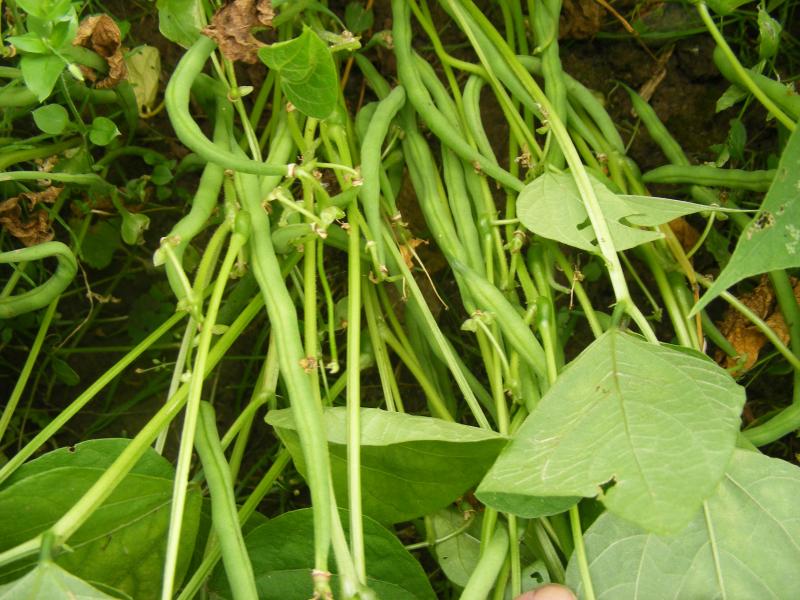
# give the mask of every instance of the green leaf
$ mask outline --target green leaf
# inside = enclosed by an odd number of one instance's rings
[[[116,598],[102,592],[53,563],[47,561],[39,564],[25,576],[11,583],[0,586],[0,600],[100,600]]]
[[[720,481],[733,450],[739,427],[739,415],[745,399],[744,391],[726,372],[702,354],[665,345],[657,345],[612,329],[592,343],[562,374],[520,428],[478,488],[476,496],[490,507],[528,517],[540,516],[547,507],[548,497],[599,496],[609,511],[658,533],[677,532],[686,525]],[[544,500],[544,509],[536,504]]]
[[[91,227],[88,233],[84,239],[80,249],[81,259],[92,268],[97,269],[103,269],[110,265],[115,251],[121,247],[121,239],[119,229],[107,221],[100,221]]]
[[[67,362],[54,356],[51,361],[51,367],[57,379],[66,385],[71,386],[77,385],[80,381],[80,377]]]
[[[459,586],[464,587],[469,579],[477,564],[480,556],[480,526],[479,519],[475,519],[468,529],[437,544],[434,548],[434,554],[443,571],[449,580]],[[452,508],[447,508],[436,512],[431,519],[433,532],[436,539],[442,539],[463,528],[466,516],[461,512]]]
[[[781,157],[776,174],[759,211],[742,233],[730,261],[704,295],[694,307],[689,315],[696,314],[721,293],[744,278],[774,270],[791,268],[800,266],[800,167],[800,127],[790,137]]]
[[[66,66],[63,60],[57,56],[51,55],[38,56],[32,55],[25,55],[20,60],[20,67],[26,87],[37,96],[38,102],[43,102],[51,93],[60,75]]]
[[[731,84],[720,97],[716,102],[715,111],[720,112],[725,110],[744,100],[749,95],[748,91],[734,84]]]
[[[759,7],[757,20],[759,31],[759,56],[761,60],[769,59],[775,56],[778,50],[782,28],[781,24],[776,20],[770,16],[768,12]]]
[[[16,0],[16,6],[29,14],[44,20],[55,21],[59,20],[70,12],[71,4],[70,0]]]
[[[366,514],[384,523],[397,523],[430,513],[448,505],[480,480],[507,441],[505,437],[493,432],[433,418],[365,408],[361,412],[361,445],[363,509]],[[346,411],[344,407],[325,409],[324,417],[336,495],[344,505],[347,500],[347,482]],[[273,426],[291,453],[299,470],[304,473],[303,457],[291,409],[269,412],[265,420]]]
[[[29,31],[28,33],[17,36],[11,36],[5,39],[6,42],[13,45],[17,50],[28,53],[43,54],[49,54],[50,50],[38,34]]]
[[[60,135],[65,129],[69,120],[68,114],[65,108],[59,104],[50,104],[41,107],[33,111],[32,115],[35,123],[39,129],[45,133],[53,135]]]
[[[370,29],[373,25],[374,17],[372,10],[367,10],[362,2],[353,1],[347,4],[345,11],[344,20],[348,30],[354,34],[359,34]]]
[[[310,117],[321,119],[328,117],[336,107],[339,94],[336,68],[330,50],[323,40],[310,28],[306,26],[300,36],[292,40],[277,43],[260,48],[258,52],[259,57],[268,67],[277,71],[279,75],[283,91],[289,101],[301,112]]]
[[[716,13],[721,16],[726,16],[732,13],[741,6],[748,3],[751,0],[706,0],[706,4]]]
[[[523,225],[536,234],[591,252],[600,253],[593,228],[573,178],[569,173],[545,173],[526,186],[519,195],[517,206],[518,217]],[[638,227],[654,227],[679,217],[698,212],[712,210],[707,206],[669,199],[644,196],[617,195],[589,173],[589,177],[606,220],[616,249],[621,251],[664,237],[660,232],[642,229]]]
[[[159,50],[155,46],[142,45],[133,49],[125,58],[125,63],[128,69],[128,80],[133,88],[138,108],[140,112],[152,110],[156,104],[161,72],[161,62]]]
[[[159,17],[159,32],[169,40],[176,43],[185,48],[190,47],[199,36],[201,30],[206,24],[203,8],[203,3],[199,0],[157,0],[157,5]]]
[[[795,598],[800,585],[797,567],[800,562],[800,521],[797,517],[797,499],[800,495],[800,469],[786,462],[743,450],[736,450],[722,484],[687,528],[674,536],[662,537],[643,531],[611,514],[604,514],[584,534],[591,576],[597,600],[617,600],[663,598],[727,598],[732,599]],[[567,569],[567,583],[581,595],[581,580],[574,556]]]
[[[150,449],[91,517],[69,540],[70,552],[59,555],[55,562],[73,574],[97,585],[101,584],[118,589],[134,598],[157,598],[160,588],[172,496],[173,467],[165,459]],[[94,440],[49,453],[21,467],[0,489],[0,552],[16,546],[47,529],[75,504],[128,444],[129,440]],[[198,487],[191,487],[188,498],[177,579],[182,578],[191,554],[199,516],[201,495]],[[22,571],[34,566],[36,557],[3,567],[0,575],[5,581],[18,577]]]
[[[311,509],[303,509],[283,514],[258,527],[245,536],[245,542],[253,567],[260,600],[281,600],[310,597],[312,590],[310,574],[314,567],[313,528],[313,517]],[[423,600],[436,598],[423,569],[392,533],[372,519],[364,518],[365,555],[367,568],[367,584],[381,600]],[[210,580],[209,588],[222,597],[231,597],[226,592],[227,584],[224,577],[224,569],[219,566]],[[337,570],[331,564],[333,590],[338,588]],[[349,515],[343,510],[339,512],[346,529]]]
[[[99,146],[105,146],[111,143],[120,133],[115,123],[109,118],[100,116],[93,119],[89,132],[89,138],[92,143]]]
[[[148,216],[141,213],[133,213],[126,210],[120,212],[122,218],[121,235],[124,242],[129,245],[135,245],[143,243],[143,233],[149,228],[150,220]]]

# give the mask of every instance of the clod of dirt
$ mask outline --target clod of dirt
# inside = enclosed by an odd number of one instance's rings
[[[18,239],[26,246],[30,247],[53,239],[54,234],[48,212],[44,210],[34,210],[37,204],[41,202],[53,204],[64,187],[51,187],[38,192],[24,192],[19,195],[0,202],[0,224],[12,235]],[[23,211],[23,203],[26,211]]]
[[[257,52],[264,44],[254,37],[251,31],[254,27],[271,27],[274,14],[270,0],[233,0],[218,10],[212,18],[211,24],[203,29],[203,33],[214,40],[218,45],[225,58],[232,61],[240,61],[251,64],[257,63]]]
[[[767,342],[766,337],[745,317],[731,306],[726,312],[722,321],[717,324],[721,332],[737,351],[740,357],[730,357],[719,349],[715,357],[717,362],[730,369],[734,375],[740,375],[751,369],[757,360],[761,349]],[[777,335],[780,340],[786,344],[789,340],[789,332],[783,316],[777,306],[774,290],[765,274],[756,288],[738,299],[764,321]],[[795,298],[800,302],[800,282],[793,280]]]
[[[603,8],[594,0],[564,0],[559,27],[559,38],[589,39],[595,36],[602,29]]]
[[[115,21],[107,15],[102,14],[85,18],[80,23],[73,45],[87,47],[106,59],[109,69],[107,76],[96,83],[96,88],[111,88],[127,77],[127,68],[124,60],[121,42],[121,32]],[[98,78],[92,69],[81,68],[85,76],[93,82]]]

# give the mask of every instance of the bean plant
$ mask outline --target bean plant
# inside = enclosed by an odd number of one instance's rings
[[[0,297],[2,344],[26,345],[0,418],[0,598],[383,598],[511,599],[548,582],[563,584],[583,598],[791,598],[797,595],[799,469],[759,450],[800,429],[800,313],[793,270],[800,266],[800,100],[777,76],[781,22],[797,4],[717,0],[683,5],[715,43],[714,61],[731,86],[725,98],[759,114],[774,146],[773,160],[747,164],[694,164],[642,94],[620,83],[619,90],[668,163],[643,173],[628,152],[627,136],[598,95],[563,70],[559,37],[560,1],[399,0],[368,2],[157,0],[159,34],[182,49],[161,98],[142,99],[149,82],[132,72],[141,48],[127,54],[129,76],[112,81],[119,62],[93,45],[77,43],[87,18],[104,10],[99,2],[8,0],[3,27],[1,185],[6,199],[59,187],[47,211],[56,228],[49,238],[23,247],[4,232],[0,263],[10,265]],[[95,262],[116,269],[115,286],[133,264],[144,264],[170,287],[168,315],[146,315],[148,332],[122,349],[121,357],[31,433],[23,435],[26,389],[35,388],[45,363],[63,364],[47,346],[62,309]],[[158,402],[129,437],[71,439],[64,427],[92,412],[154,348],[167,348],[170,357],[145,393]],[[744,355],[714,322],[728,306],[771,344],[772,353],[758,362],[792,381],[769,413],[745,420]],[[230,360],[248,343],[256,360],[235,403],[219,387]],[[740,298],[762,274],[771,287],[785,331]],[[177,162],[143,137],[143,121],[167,121],[186,155]],[[749,69],[730,38],[731,24],[750,22],[759,30],[757,64]],[[156,246],[147,241],[146,189],[168,208]],[[673,225],[687,217],[705,227],[697,240],[682,244]],[[119,169],[122,158],[146,165],[140,178]],[[709,249],[715,236],[736,247],[716,254]],[[114,241],[99,257],[95,235]],[[80,218],[60,217],[70,198]],[[383,9],[388,29],[372,13]]]

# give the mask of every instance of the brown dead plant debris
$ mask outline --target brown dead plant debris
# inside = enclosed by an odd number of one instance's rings
[[[85,17],[80,24],[73,45],[86,47],[95,52],[106,60],[109,69],[106,77],[96,83],[96,87],[101,89],[113,87],[127,77],[127,68],[124,61],[120,29],[114,20],[106,14]],[[85,76],[93,82],[98,78],[91,69],[81,68]]]
[[[47,211],[36,209],[37,204],[42,203],[53,204],[64,187],[52,187],[36,192],[25,192],[0,202],[0,224],[12,235],[28,247],[52,240],[54,235],[51,225],[51,220]]]
[[[734,308],[729,306],[722,321],[717,324],[721,332],[737,351],[739,357],[730,357],[719,349],[715,356],[717,362],[729,369],[734,369],[733,374],[740,375],[752,368],[758,359],[760,351],[767,342],[766,337],[745,317]],[[790,340],[787,326],[777,304],[774,291],[767,276],[764,275],[756,288],[751,292],[740,297],[740,301],[764,321],[777,335],[784,344]],[[800,282],[793,279],[792,283],[795,297],[800,301]]]
[[[256,64],[258,49],[264,45],[252,33],[252,29],[256,27],[271,27],[274,14],[270,0],[232,0],[216,12],[212,18],[211,24],[203,29],[203,33],[214,40],[218,45],[224,57],[232,61],[240,61],[251,64]]]

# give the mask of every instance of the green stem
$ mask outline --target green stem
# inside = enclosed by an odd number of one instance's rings
[[[583,535],[581,527],[578,505],[577,504],[569,509],[569,517],[573,536],[574,550],[577,559],[583,587],[585,600],[595,600],[595,596],[583,539]]]

